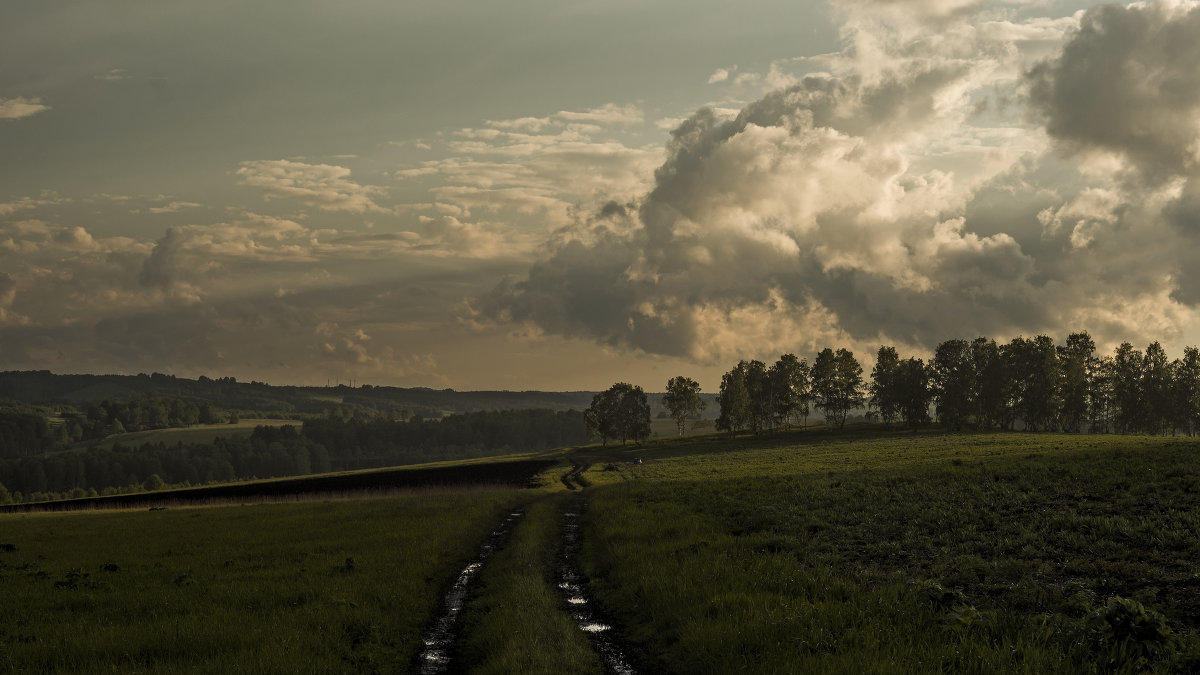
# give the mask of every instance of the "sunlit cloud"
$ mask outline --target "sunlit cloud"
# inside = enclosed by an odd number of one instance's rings
[[[5,99],[0,98],[0,120],[15,120],[25,118],[51,109],[50,106],[42,104],[41,99],[37,98],[15,97],[17,98]]]

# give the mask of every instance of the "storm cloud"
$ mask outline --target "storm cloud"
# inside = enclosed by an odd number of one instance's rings
[[[949,338],[1090,330],[1104,340],[1174,338],[1194,316],[1196,272],[1181,231],[1200,221],[1190,179],[1197,150],[1200,53],[1200,10],[1175,2],[1091,9],[1076,21],[1005,20],[975,12],[973,2],[916,3],[924,12],[872,15],[880,3],[842,2],[844,49],[828,58],[829,71],[809,75],[742,108],[733,120],[704,107],[674,128],[653,185],[630,216],[611,210],[562,229],[526,277],[508,281],[480,303],[485,314],[501,321],[524,322],[554,333],[704,362],[783,350],[807,350],[840,340],[865,348],[887,341],[925,350]],[[1130,185],[1129,173],[1155,178],[1151,187]],[[1060,47],[1046,54],[1045,41],[1057,35]],[[1111,161],[1080,157],[1101,150]]]

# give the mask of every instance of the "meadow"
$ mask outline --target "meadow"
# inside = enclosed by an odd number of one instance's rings
[[[1036,434],[962,435],[869,434],[860,436],[809,432],[759,440],[675,442],[637,450],[644,464],[622,463],[630,451],[594,455],[583,556],[597,599],[623,621],[624,634],[647,669],[657,672],[1195,672],[1200,664],[1200,472],[1196,460],[1200,445],[1192,439]]]
[[[603,672],[603,667],[572,620],[557,583],[563,509],[579,494],[586,501],[578,566],[588,578],[589,593],[639,672],[689,673],[926,672],[1028,673],[1198,672],[1200,664],[1200,442],[1186,438],[1047,434],[918,434],[859,428],[836,433],[815,429],[733,439],[715,435],[656,440],[642,446],[590,446],[557,452],[560,464],[541,473],[535,488],[423,489],[370,499],[137,511],[0,515],[0,613],[0,672],[219,672],[234,664],[244,672],[393,672],[410,667],[445,588],[509,509],[525,507],[506,547],[488,559],[463,614],[453,659],[466,672]]]
[[[441,592],[504,513],[529,498],[518,489],[476,489],[417,490],[387,498],[179,509],[8,515],[0,518],[0,617],[0,672],[84,673],[304,672],[308,673],[391,672],[414,659],[420,648],[420,634],[441,600]]]

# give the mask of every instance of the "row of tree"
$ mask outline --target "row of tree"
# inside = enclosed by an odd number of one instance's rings
[[[810,405],[823,413],[827,425],[843,426],[850,410],[862,407],[888,425],[899,422],[912,429],[929,423],[931,406],[939,422],[954,431],[962,428],[1109,433],[1194,434],[1200,431],[1200,349],[1188,346],[1180,359],[1169,360],[1160,343],[1152,342],[1143,353],[1125,342],[1107,357],[1098,354],[1093,340],[1086,332],[1073,333],[1059,346],[1048,336],[1019,337],[1001,345],[991,338],[953,339],[939,344],[928,364],[918,357],[901,358],[893,346],[880,347],[869,383],[863,382],[861,365],[848,349],[823,349],[811,364],[788,353],[770,367],[760,361],[742,361],[723,376],[718,399],[721,409],[716,428],[732,433],[769,431],[808,416]]]
[[[584,416],[580,411],[516,410],[466,413],[438,419],[415,419],[408,421],[332,416],[305,421],[302,426],[257,426],[251,434],[216,438],[210,443],[173,444],[148,443],[133,447],[115,443],[111,449],[98,448],[0,459],[0,484],[29,501],[36,494],[40,500],[83,490],[124,489],[145,484],[154,475],[167,483],[199,485],[240,479],[291,476],[325,472],[473,458],[515,452],[527,452],[580,444],[587,440]],[[30,414],[29,420],[44,419]]]
[[[833,350],[828,348],[818,353],[812,365],[793,354],[784,354],[770,367],[759,360],[741,361],[731,370],[723,375],[718,400],[721,410],[716,423],[717,429],[735,433],[748,430],[757,433],[768,431],[802,420],[805,424],[812,406],[822,411],[827,423],[843,426],[850,411],[863,405],[862,367],[850,351],[843,349]]]

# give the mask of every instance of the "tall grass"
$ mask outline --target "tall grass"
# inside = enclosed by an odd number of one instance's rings
[[[563,502],[571,495],[559,494],[545,497],[529,506],[517,527],[508,546],[493,557],[482,570],[479,594],[465,609],[460,655],[465,671],[484,674],[523,673],[603,673],[603,667],[588,641],[563,608],[563,600],[556,586],[555,574],[560,543],[559,532]]]
[[[1197,443],[1181,439],[1057,436],[1023,434],[857,438],[851,442],[809,434],[789,444],[787,437],[721,446],[719,442],[678,443],[641,449],[645,464],[587,473],[596,486],[591,492],[582,554],[598,600],[625,621],[626,633],[643,658],[664,672],[1077,672],[1190,669],[1196,665],[1199,621],[1196,560],[1200,560],[1200,473]],[[1104,613],[1111,598],[1132,599],[1114,611],[1143,612],[1132,623],[1170,631],[1155,638],[1164,648],[1139,651],[1137,640],[1122,632],[1122,618]]]
[[[0,516],[0,671],[41,673],[122,672],[177,673],[214,672],[394,672],[406,669],[419,649],[420,633],[454,574],[505,511],[529,498],[513,489],[427,491],[383,499],[114,513],[27,514]]]

